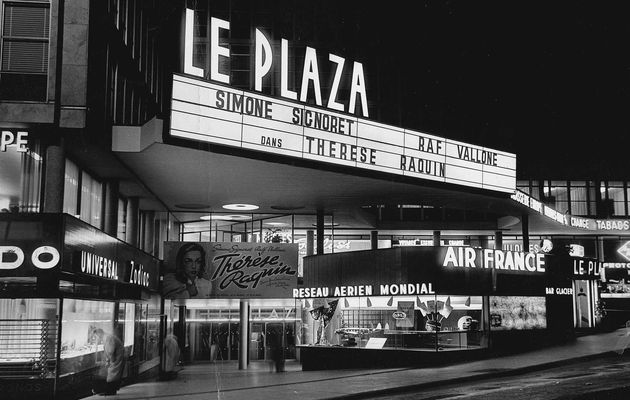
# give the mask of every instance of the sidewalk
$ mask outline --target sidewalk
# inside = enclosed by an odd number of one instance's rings
[[[630,339],[625,328],[613,332],[579,337],[575,342],[520,354],[433,368],[366,369],[352,370],[302,371],[299,362],[286,363],[286,372],[280,373],[273,372],[268,362],[251,362],[248,370],[238,370],[236,362],[199,364],[184,367],[176,380],[163,382],[149,381],[122,387],[116,396],[104,397],[108,399],[134,400],[147,399],[181,400],[292,399],[306,400],[359,398],[368,394],[385,394],[398,391],[403,387],[433,387],[450,383],[496,376],[506,376],[589,359],[625,349]],[[91,396],[90,400],[104,399],[102,396]]]

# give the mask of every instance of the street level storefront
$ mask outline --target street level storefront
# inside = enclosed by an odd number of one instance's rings
[[[240,368],[246,368],[249,361],[271,359],[277,351],[285,359],[296,359],[295,338],[296,325],[300,310],[296,310],[296,302],[290,295],[297,285],[298,269],[298,244],[231,242],[165,242],[165,263],[161,291],[169,305],[171,314],[175,316],[174,333],[179,343],[185,362],[208,361],[239,361]]]
[[[513,352],[565,339],[572,328],[572,297],[564,295],[572,290],[570,275],[558,268],[553,257],[539,253],[526,253],[467,247],[401,247],[395,248],[307,257],[304,264],[304,283],[292,294],[302,302],[300,341],[301,362],[305,370],[340,368],[424,365],[481,357],[489,352]]]
[[[161,303],[157,292],[159,279],[158,260],[124,243],[69,215],[55,214],[1,214],[0,219],[0,345],[0,390],[5,398],[19,398],[48,399],[53,397],[78,398],[90,394],[95,380],[106,377],[106,357],[103,337],[114,336],[124,347],[122,366],[118,375],[122,382],[130,382],[142,375],[157,374],[160,363],[160,346],[162,339],[160,323]]]

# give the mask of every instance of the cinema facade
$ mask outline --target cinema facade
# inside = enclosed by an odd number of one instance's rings
[[[517,177],[515,154],[469,142],[457,141],[379,120],[373,63],[345,56],[317,36],[307,46],[280,23],[266,21],[268,14],[209,2],[171,2],[50,2],[4,2],[3,27],[19,28],[9,16],[24,16],[41,23],[34,33],[42,59],[3,64],[0,92],[0,226],[0,323],[47,329],[34,354],[8,326],[0,331],[10,357],[2,360],[1,391],[19,396],[84,392],[103,351],[87,336],[91,327],[109,329],[123,340],[128,358],[125,382],[159,374],[165,335],[176,334],[186,363],[223,359],[246,369],[248,363],[271,358],[270,332],[280,335],[285,358],[300,359],[306,369],[372,366],[377,358],[387,365],[404,365],[503,351],[566,340],[575,329],[591,329],[628,320],[630,241],[628,182],[589,177],[573,181],[558,177]],[[203,276],[207,297],[165,296],[165,281],[176,272],[176,256],[171,247],[194,241],[207,249],[206,266],[221,265],[217,246],[225,246],[252,260],[261,252],[292,254],[283,281],[274,276],[247,279],[236,270]],[[12,47],[24,40],[24,32],[14,31]],[[295,14],[295,29],[309,25]],[[3,60],[18,56],[3,46]]]

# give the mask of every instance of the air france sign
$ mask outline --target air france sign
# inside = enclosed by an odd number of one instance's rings
[[[489,249],[477,249],[470,247],[447,247],[443,255],[441,265],[445,267],[472,268],[505,270],[512,271],[519,271],[535,273],[545,273],[545,255],[541,253],[529,253]]]
[[[368,120],[367,95],[362,63],[352,62],[348,104],[341,103],[337,98],[342,72],[348,63],[341,57],[329,53],[328,61],[333,65],[334,75],[327,103],[322,98],[317,51],[306,46],[301,85],[298,92],[287,87],[288,55],[288,42],[282,38],[280,48],[280,99],[262,94],[262,81],[274,68],[271,44],[262,32],[255,30],[254,93],[230,87],[229,72],[219,70],[230,58],[229,48],[219,45],[218,37],[229,32],[230,22],[211,17],[209,71],[192,64],[192,35],[193,13],[188,9],[187,14],[184,75],[174,74],[170,132],[172,136],[262,152],[434,181],[509,193],[515,190],[516,155],[379,123]],[[304,104],[314,97],[316,106]],[[361,105],[359,116],[355,114],[359,101]]]

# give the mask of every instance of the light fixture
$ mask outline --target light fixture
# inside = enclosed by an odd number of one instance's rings
[[[471,297],[469,296],[465,302],[465,304],[468,308],[470,306],[471,302]]]
[[[244,204],[238,203],[236,204],[227,204],[222,206],[224,209],[242,211],[248,211],[255,210],[259,209],[259,206],[251,204]]]
[[[347,298],[344,298],[344,304],[345,308],[349,308],[350,306],[349,302],[348,302]]]
[[[287,224],[283,222],[267,222],[266,225],[273,226],[286,226]]]
[[[393,296],[391,296],[387,303],[387,306],[392,306],[393,302]]]
[[[324,223],[324,228],[328,228],[335,227],[339,226],[339,223]],[[313,223],[312,226],[317,227],[317,224]]]
[[[305,303],[305,307],[307,308],[311,308],[311,304],[310,303],[306,298]]]
[[[367,307],[372,307],[372,303],[369,297],[367,297]]]
[[[227,221],[240,220],[250,219],[250,216],[246,215],[232,214],[228,215],[227,213],[226,215],[220,214],[214,214],[210,215],[201,216],[199,220],[223,220]]]

